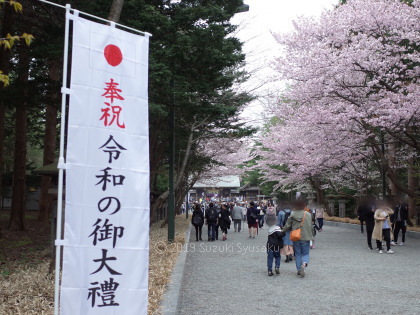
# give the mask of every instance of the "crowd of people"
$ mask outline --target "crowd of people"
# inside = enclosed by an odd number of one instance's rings
[[[196,241],[202,241],[202,229],[205,224],[208,228],[208,241],[213,242],[219,239],[219,228],[222,234],[222,241],[227,240],[227,236],[233,222],[234,233],[240,233],[247,224],[249,239],[255,239],[258,235],[260,230],[267,226],[268,237],[266,245],[267,253],[267,266],[268,276],[273,276],[273,262],[275,274],[279,274],[281,257],[283,254],[286,263],[295,261],[298,276],[304,277],[310,258],[309,253],[311,249],[315,248],[315,236],[317,232],[323,231],[324,207],[314,204],[309,207],[303,199],[298,199],[291,204],[283,202],[281,206],[275,206],[271,199],[267,202],[239,202],[223,203],[211,202],[207,204],[195,203],[193,208],[192,223],[196,231]],[[393,254],[392,245],[405,245],[407,225],[412,225],[409,219],[407,202],[400,200],[392,206],[388,202],[365,197],[360,203],[358,209],[358,217],[361,223],[361,232],[364,233],[363,224],[365,222],[368,248],[373,251],[372,239],[376,241],[376,249],[380,254],[384,253],[384,246],[386,246],[386,253]],[[403,238],[399,244],[398,241],[400,230]],[[295,233],[300,230],[300,236],[296,238]]]
[[[386,249],[386,253],[391,254],[395,252],[391,249],[391,245],[397,245],[404,246],[406,238],[407,225],[412,225],[412,224],[409,218],[408,205],[403,199],[400,199],[392,206],[390,202],[381,200],[377,201],[373,198],[364,198],[361,202],[358,208],[358,217],[361,223],[361,233],[364,234],[363,225],[365,222],[368,248],[373,251],[372,240],[373,238],[376,242],[376,249],[380,254],[384,253],[383,247],[385,241]],[[402,234],[402,239],[400,243],[398,243],[399,234],[400,230]]]
[[[242,226],[246,223],[248,227],[248,239],[255,239],[258,235],[260,230],[267,226],[268,230],[268,236],[266,245],[267,251],[267,269],[269,277],[273,275],[273,261],[275,265],[275,273],[280,274],[280,263],[281,255],[285,256],[285,263],[295,261],[298,276],[304,277],[306,269],[309,263],[309,250],[315,247],[314,240],[317,231],[322,231],[324,210],[322,207],[316,206],[309,208],[304,200],[300,199],[291,204],[286,203],[276,207],[272,201],[264,202],[251,202],[213,203],[205,204],[195,203],[193,207],[192,221],[196,234],[196,241],[202,241],[202,227],[207,224],[208,241],[213,242],[219,239],[219,227],[222,234],[222,241],[227,240],[227,235],[233,220],[233,228],[235,233],[239,233],[243,230]],[[291,239],[291,231],[301,230],[299,239]]]

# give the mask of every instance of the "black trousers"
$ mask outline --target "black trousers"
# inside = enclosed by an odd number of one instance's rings
[[[196,235],[196,240],[201,240],[202,238],[202,226],[204,225],[195,225]]]
[[[366,222],[366,226],[367,242],[369,247],[372,248],[372,235],[374,227],[374,221],[364,221]]]
[[[390,243],[390,239],[391,231],[390,229],[383,229],[382,232],[383,239],[384,239],[386,243],[387,251],[389,251],[391,247]],[[382,249],[382,240],[376,240],[377,246],[381,251]]]
[[[364,220],[360,219],[361,231],[361,233],[364,233],[363,224],[363,222],[366,222]]]
[[[404,221],[397,221],[395,222],[394,231],[394,242],[397,243],[398,239],[399,232],[401,229],[402,233],[402,241],[404,244],[405,240],[406,232],[407,228]]]

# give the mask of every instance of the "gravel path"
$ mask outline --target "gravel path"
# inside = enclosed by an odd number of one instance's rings
[[[203,242],[195,242],[195,231],[191,231],[191,238],[188,246],[182,286],[177,314],[274,314],[280,312],[307,314],[420,314],[420,240],[407,239],[406,246],[393,246],[394,254],[380,254],[376,251],[368,250],[365,236],[357,230],[328,226],[324,226],[324,231],[317,234],[315,248],[310,253],[310,263],[304,279],[297,277],[295,263],[285,263],[282,255],[280,270],[281,274],[268,277],[266,267],[266,253],[262,251],[267,239],[267,228],[262,229],[256,239],[248,239],[248,232],[234,233],[231,228],[227,241]],[[207,227],[203,226],[203,235],[207,236]]]

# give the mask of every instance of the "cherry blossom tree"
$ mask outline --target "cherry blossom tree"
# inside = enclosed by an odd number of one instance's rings
[[[329,181],[341,178],[360,178],[368,162],[379,170],[384,169],[390,181],[401,191],[412,197],[416,196],[415,189],[398,179],[398,167],[405,167],[408,160],[417,157],[420,152],[419,133],[420,105],[419,66],[420,56],[419,52],[420,32],[417,24],[420,19],[420,1],[413,1],[411,5],[394,0],[352,0],[330,11],[324,12],[318,21],[312,18],[302,18],[295,22],[295,32],[284,35],[276,35],[276,39],[284,48],[284,54],[277,59],[275,67],[282,79],[288,81],[288,88],[283,95],[285,101],[280,101],[273,111],[276,121],[261,139],[265,149],[260,166],[265,172],[266,180],[277,180],[281,186],[321,176]],[[380,147],[385,141],[385,151]],[[288,165],[279,169],[278,165]],[[390,159],[390,153],[396,158]]]

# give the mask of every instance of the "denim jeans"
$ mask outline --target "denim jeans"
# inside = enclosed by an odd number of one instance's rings
[[[280,252],[272,251],[274,250],[269,249],[267,252],[267,263],[268,271],[272,271],[272,267],[274,258],[275,258],[275,268],[280,268]]]
[[[214,240],[215,240],[216,236],[216,222],[208,222],[208,238]]]
[[[310,241],[297,241],[293,243],[295,255],[295,261],[297,270],[300,270],[303,263],[309,263],[309,257]]]
[[[318,221],[318,225],[319,229],[322,229],[323,225],[323,218],[318,218],[317,221]]]
[[[259,225],[259,228],[262,228],[264,224],[264,215],[259,215],[257,216],[259,221],[258,223]]]

